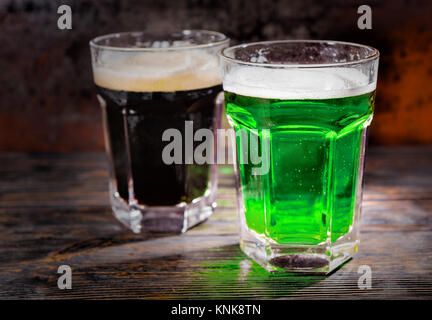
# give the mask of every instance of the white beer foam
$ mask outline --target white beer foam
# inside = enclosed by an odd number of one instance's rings
[[[223,84],[224,90],[245,96],[275,99],[327,99],[353,96],[372,92],[376,87],[376,81],[370,82],[369,77],[357,69],[340,67],[328,68],[290,68],[280,69],[245,66],[239,66],[231,69],[228,73],[224,75]]]
[[[93,64],[93,74],[96,85],[106,88],[116,90],[143,92],[149,92],[162,91],[167,92],[198,89],[214,86],[221,83],[221,78],[217,56],[202,51],[166,52],[102,51],[95,66]]]

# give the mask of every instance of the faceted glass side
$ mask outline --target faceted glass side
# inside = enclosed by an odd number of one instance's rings
[[[317,273],[327,274],[354,255],[358,247],[358,227],[361,208],[362,187],[367,131],[372,119],[374,92],[360,96],[316,101],[275,101],[241,96],[227,92],[225,96],[229,121],[236,131],[235,150],[235,161],[240,228],[240,245],[245,253],[269,270]],[[251,141],[256,135],[261,142],[267,139],[269,143],[268,173],[260,175],[253,174],[254,165],[246,159],[253,148]],[[300,125],[290,126],[292,112],[298,112],[304,123]],[[312,118],[307,119],[308,114],[313,114]],[[279,119],[274,115],[278,111]],[[238,134],[242,131],[248,134]]]
[[[109,124],[107,112],[107,104],[104,98],[100,95],[97,96],[102,109],[104,132],[106,151],[109,159],[110,167],[110,173],[109,188],[110,200],[113,212],[116,218],[135,233],[146,232],[184,232],[196,225],[206,220],[213,212],[216,205],[216,197],[218,178],[218,172],[216,162],[203,166],[203,170],[208,170],[205,180],[201,181],[201,175],[196,175],[197,179],[188,181],[187,188],[194,188],[194,183],[205,184],[206,188],[203,192],[192,199],[182,201],[174,205],[160,206],[148,206],[141,203],[135,198],[136,191],[132,173],[134,169],[130,162],[131,152],[129,145],[127,130],[129,129],[129,125],[124,126],[125,133],[122,137],[126,140],[124,152],[124,156],[126,160],[122,162],[120,166],[115,160],[113,156],[113,141],[110,136]],[[216,133],[221,124],[221,110],[223,97],[220,95],[211,102],[214,106],[212,114],[212,125],[214,136],[217,137]],[[129,177],[125,184],[126,186],[126,197],[119,192],[119,171],[126,172],[122,175]],[[186,170],[201,170],[201,167],[183,164],[179,166],[187,167]],[[128,124],[128,112],[124,112],[125,122],[123,123]],[[217,159],[217,150],[215,149],[213,158]],[[199,177],[200,181],[196,181]]]

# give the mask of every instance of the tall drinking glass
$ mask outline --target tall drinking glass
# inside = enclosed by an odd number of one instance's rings
[[[230,41],[221,33],[199,30],[185,30],[180,32],[162,33],[129,32],[106,35],[93,39],[90,43],[94,81],[98,92],[97,96],[102,108],[106,147],[110,160],[110,195],[112,208],[116,217],[134,232],[147,231],[184,231],[208,218],[213,211],[217,184],[217,169],[212,162],[195,161],[192,153],[197,143],[196,134],[200,129],[215,130],[220,126],[221,99],[216,99],[222,88],[218,54]]]
[[[358,235],[361,206],[365,150],[368,130],[373,114],[379,54],[376,49],[359,44],[329,41],[275,41],[246,44],[224,49],[222,54],[223,68],[223,82],[227,117],[236,134],[236,172],[241,244],[243,251],[267,269],[327,274],[351,257],[358,249],[359,239]]]

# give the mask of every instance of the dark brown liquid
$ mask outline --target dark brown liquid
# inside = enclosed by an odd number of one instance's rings
[[[128,176],[130,174],[133,182],[132,195],[140,204],[157,206],[174,205],[184,201],[188,202],[195,198],[203,196],[208,186],[210,171],[209,165],[185,164],[165,164],[162,159],[162,151],[169,141],[162,141],[162,134],[167,129],[174,128],[182,132],[183,142],[183,163],[185,158],[184,146],[185,128],[185,121],[193,121],[193,131],[203,128],[212,129],[215,109],[214,99],[223,88],[220,85],[208,88],[188,91],[166,92],[132,92],[112,90],[98,87],[99,94],[106,101],[106,116],[110,147],[113,160],[117,189],[121,197],[127,201],[129,199]],[[194,141],[194,148],[201,143]],[[128,156],[128,147],[130,151],[130,166]]]

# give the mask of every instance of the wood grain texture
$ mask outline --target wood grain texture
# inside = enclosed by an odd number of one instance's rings
[[[0,299],[43,299],[47,298],[124,299],[132,298],[161,299],[255,298],[262,299],[372,299],[379,298],[402,299],[431,299],[432,293],[432,147],[371,148],[368,153],[359,254],[328,277],[268,273],[242,253],[238,246],[237,223],[233,174],[230,168],[222,167],[217,211],[209,220],[183,235],[167,234],[150,234],[134,235],[120,225],[112,215],[108,201],[107,184],[107,164],[104,154],[41,155],[0,154]],[[70,265],[73,272],[73,290],[59,290],[57,286],[57,267],[63,264]],[[359,290],[357,283],[360,275],[357,271],[360,265],[369,265],[372,269],[372,290]]]

